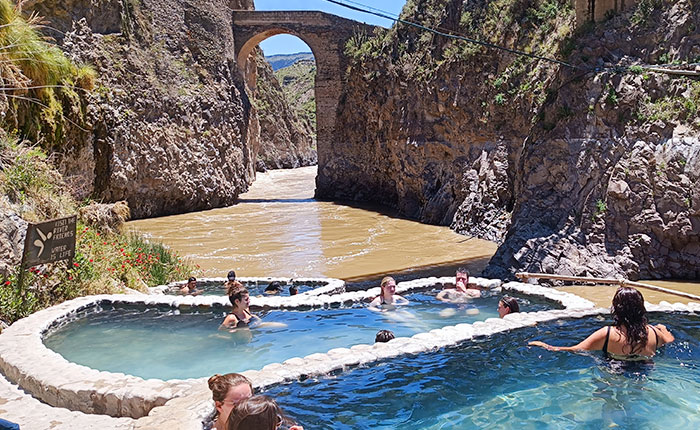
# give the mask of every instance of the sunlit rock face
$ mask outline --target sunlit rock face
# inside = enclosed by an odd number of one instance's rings
[[[134,218],[155,216],[203,209],[232,204],[254,178],[254,154],[259,136],[257,118],[252,114],[242,77],[233,58],[234,44],[231,22],[231,9],[252,9],[253,1],[192,1],[147,0],[136,2],[108,2],[97,7],[84,1],[62,2],[60,7],[52,2],[34,2],[31,6],[50,21],[52,26],[67,33],[56,41],[75,60],[93,65],[98,74],[96,89],[88,96],[90,104],[84,115],[83,132],[72,138],[59,164],[78,197],[90,196],[105,201],[127,200]]]
[[[584,275],[695,278],[700,276],[700,221],[697,190],[700,173],[697,114],[691,107],[700,102],[700,88],[692,81],[634,69],[623,75],[605,67],[684,61],[700,56],[697,43],[699,6],[686,2],[665,5],[643,17],[633,9],[574,36],[574,12],[566,1],[557,4],[557,14],[535,13],[516,0],[499,9],[506,14],[495,20],[496,11],[481,2],[445,1],[409,1],[402,14],[408,19],[462,34],[512,48],[528,50],[536,40],[545,55],[565,60],[581,68],[573,69],[448,40],[404,26],[355,40],[346,51],[352,58],[341,98],[336,139],[327,162],[319,166],[318,193],[322,197],[377,201],[397,208],[407,216],[426,222],[448,224],[461,233],[502,242],[485,275],[509,278],[518,270]]]

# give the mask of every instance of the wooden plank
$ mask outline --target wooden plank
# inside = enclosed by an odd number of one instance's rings
[[[519,272],[515,274],[517,278],[525,280],[532,278],[533,279],[548,279],[566,281],[587,282],[601,284],[616,284],[622,286],[630,286],[648,289],[695,300],[700,302],[700,296],[684,292],[661,287],[649,284],[626,280],[626,279],[599,278],[593,277],[584,277],[560,275],[540,273]]]

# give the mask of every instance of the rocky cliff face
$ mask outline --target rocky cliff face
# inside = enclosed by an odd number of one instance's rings
[[[234,59],[234,45],[230,9],[253,9],[253,0],[176,0],[110,1],[99,6],[80,0],[58,3],[52,0],[37,0],[24,6],[46,17],[54,27],[66,33],[57,39],[60,45],[75,61],[93,65],[99,74],[95,93],[86,96],[89,102],[82,129],[74,127],[66,132],[68,142],[57,163],[63,171],[74,195],[79,198],[90,197],[105,201],[127,200],[135,218],[147,217],[205,209],[232,204],[254,178],[254,164],[260,145],[260,130],[257,116],[246,94],[245,85]]]
[[[698,203],[696,194],[699,172],[697,119],[697,83],[633,68],[628,74],[593,68],[697,59],[699,7],[686,1],[664,3],[651,15],[633,11],[574,35],[573,12],[567,2],[542,1],[531,3],[507,0],[488,3],[433,0],[408,2],[402,14],[408,19],[479,38],[489,34],[489,42],[542,55],[564,58],[582,68],[574,70],[550,63],[481,48],[399,26],[384,34],[359,36],[347,47],[353,58],[341,110],[342,135],[324,174],[334,179],[335,198],[377,200],[399,208],[404,214],[427,222],[448,224],[461,233],[503,242],[487,269],[487,275],[509,277],[518,269],[568,274],[643,277],[697,277],[700,264]]]
[[[253,101],[260,124],[260,146],[256,165],[259,170],[283,168],[294,168],[316,164],[317,160],[314,132],[309,126],[290,106],[286,96],[270,65],[259,51],[256,57],[257,69],[257,80],[254,92]]]
[[[233,44],[229,3],[213,1],[146,1],[136,2],[111,2],[96,8],[91,4],[80,1],[66,3],[36,2],[32,6],[58,28],[67,31],[59,44],[74,60],[94,65],[99,77],[86,117],[88,135],[71,143],[60,164],[79,198],[89,195],[104,201],[127,200],[136,218],[209,208],[232,203],[253,178],[252,154],[256,139],[254,123],[240,77],[233,60]],[[232,6],[252,8],[252,1],[242,1]]]
[[[518,269],[562,274],[673,278],[700,278],[700,200],[697,192],[700,181],[700,121],[697,112],[700,107],[700,82],[678,76],[656,73],[633,67],[626,73],[618,73],[613,69],[581,76],[580,72],[562,70],[554,84],[559,90],[524,143],[515,186],[515,206],[512,223],[505,241],[491,262],[487,273],[502,275]],[[688,2],[667,3],[644,19],[633,13],[615,18],[578,38],[571,60],[583,64],[602,66],[626,66],[636,63],[648,64],[700,60],[700,8]]]

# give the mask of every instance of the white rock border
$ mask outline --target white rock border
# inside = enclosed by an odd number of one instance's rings
[[[241,277],[236,279],[244,285],[268,284],[275,281],[285,285],[310,285],[316,287],[308,291],[297,294],[300,296],[313,296],[345,292],[345,281],[334,278],[299,278],[277,277]],[[174,295],[166,293],[170,290],[182,287],[187,281],[176,281],[168,284],[148,288],[150,294]],[[227,278],[198,278],[198,283],[206,284],[222,284],[227,281]],[[225,294],[220,295],[225,297]]]
[[[8,378],[36,397],[51,405],[85,412],[137,418],[137,428],[150,428],[156,418],[172,422],[172,414],[178,414],[175,407],[190,418],[181,417],[184,428],[201,428],[201,423],[212,415],[212,406],[206,378],[164,381],[96,370],[70,362],[43,345],[42,338],[47,330],[101,304],[121,303],[191,307],[227,306],[228,297],[210,296],[205,297],[135,294],[83,297],[43,310],[15,323],[0,335],[0,368]],[[445,327],[405,338],[397,338],[386,344],[362,345],[333,349],[324,354],[319,353],[268,365],[259,370],[243,372],[260,388],[306,376],[320,375],[354,366],[401,355],[418,353],[456,344],[475,337],[564,317],[576,317],[608,312],[604,310],[592,311],[593,303],[572,294],[537,285],[514,282],[502,284],[500,280],[472,278],[473,282],[484,287],[540,296],[560,303],[567,309],[513,314],[503,319],[492,318],[485,321]],[[251,307],[288,309],[324,307],[369,300],[380,293],[378,287],[364,291],[350,292],[331,295],[278,297],[251,297]],[[453,284],[452,277],[433,277],[400,282],[396,292],[403,293]],[[648,310],[700,311],[700,305],[695,309],[679,303],[672,305],[665,303],[660,309],[650,304]],[[199,422],[198,427],[191,427],[192,420]]]

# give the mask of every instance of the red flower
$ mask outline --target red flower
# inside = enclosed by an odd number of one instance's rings
[[[6,281],[5,284],[7,286],[11,285],[11,281]]]
[[[74,263],[72,264],[76,267],[79,267],[79,263]]]
[[[89,262],[93,262],[93,259],[90,259]]]
[[[122,266],[123,270],[125,267],[126,266],[122,264],[121,268]]]

